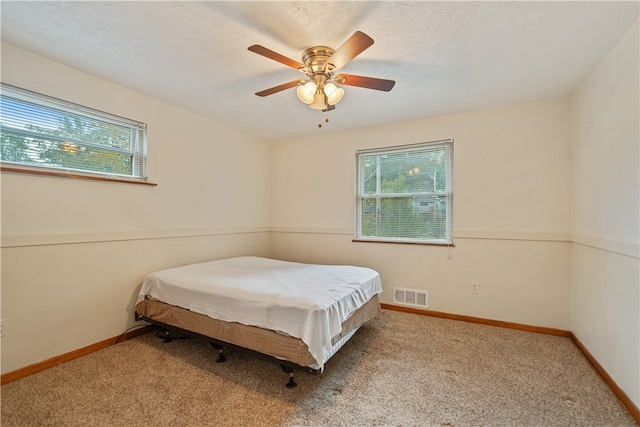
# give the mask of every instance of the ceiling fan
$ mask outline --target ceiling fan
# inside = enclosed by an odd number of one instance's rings
[[[302,55],[302,63],[284,56],[260,45],[251,45],[248,50],[276,61],[295,69],[306,75],[306,79],[297,79],[256,93],[257,96],[264,97],[297,86],[297,94],[300,100],[314,109],[326,111],[333,110],[344,94],[344,89],[335,84],[345,85],[385,91],[391,91],[396,81],[348,74],[334,74],[375,42],[372,38],[360,31],[357,31],[336,50],[326,46],[316,46],[306,49]]]

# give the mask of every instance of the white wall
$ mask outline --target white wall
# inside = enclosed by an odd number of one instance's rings
[[[570,326],[570,176],[571,98],[559,98],[519,105],[338,133],[319,132],[318,136],[275,142],[272,147],[271,256],[285,259],[329,263],[352,263],[373,267],[381,273],[384,287],[383,302],[393,303],[393,287],[410,287],[429,291],[429,308],[433,310],[567,330]],[[454,248],[432,246],[353,242],[355,198],[355,151],[361,149],[437,140],[454,138]],[[480,294],[469,293],[471,282],[480,282]]]
[[[245,254],[269,256],[270,144],[257,137],[248,135],[70,68],[47,60],[7,44],[2,44],[2,82],[148,123],[148,176],[158,187],[5,173],[1,175],[2,225],[2,312],[4,336],[2,340],[2,373],[8,372],[118,335],[133,323],[133,303],[137,287],[148,272],[163,268],[210,259]]]
[[[571,330],[593,355],[635,404],[640,408],[640,244],[640,203],[639,192],[640,174],[639,42],[638,21],[604,60],[574,96],[573,111],[572,176],[573,236],[572,315]]]

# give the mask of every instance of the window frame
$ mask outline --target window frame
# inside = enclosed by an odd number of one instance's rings
[[[69,143],[79,147],[114,153],[131,159],[131,173],[122,173],[107,171],[93,170],[81,164],[70,166],[60,166],[8,160],[2,157],[0,163],[2,172],[12,172],[59,177],[76,178],[103,181],[122,182],[140,184],[157,185],[149,182],[146,171],[147,165],[147,124],[63,100],[4,83],[1,83],[1,94],[3,98],[12,99],[35,106],[33,114],[20,115],[22,111],[12,110],[12,114],[28,123],[38,114],[58,114],[66,119],[86,119],[129,130],[131,144],[129,148],[124,148],[90,141],[58,136],[20,128],[13,128],[3,125],[2,131],[10,135],[44,139],[52,143]]]
[[[453,171],[454,139],[449,139],[410,144],[378,148],[363,149],[356,152],[355,219],[354,242],[396,243],[407,244],[453,246],[453,238],[452,234],[453,224]],[[374,198],[399,198],[408,196],[431,196],[446,197],[445,208],[445,238],[441,239],[399,237],[362,236],[363,214],[363,200]],[[444,192],[436,192],[432,191],[416,192],[384,193],[377,189],[375,194],[363,194],[364,184],[363,157],[371,156],[414,152],[444,148],[446,157],[445,163],[446,187]]]

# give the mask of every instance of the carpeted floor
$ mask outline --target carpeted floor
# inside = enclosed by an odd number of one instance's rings
[[[153,334],[147,334],[1,387],[2,426],[225,426],[333,425],[356,426],[393,425],[447,426],[635,426],[634,421],[570,339],[385,310],[380,317],[364,326],[327,364],[323,374],[296,373],[297,389],[284,388],[288,377],[276,363],[244,352],[228,351],[226,363],[215,363],[217,354],[206,342],[190,339],[165,344]]]

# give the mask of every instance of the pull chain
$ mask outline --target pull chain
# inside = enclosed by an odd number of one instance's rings
[[[322,122],[322,112],[320,112],[320,119],[318,124],[318,128],[322,128],[322,126],[323,126],[321,122]],[[329,122],[329,118],[327,116],[324,120],[325,123],[328,123]]]

